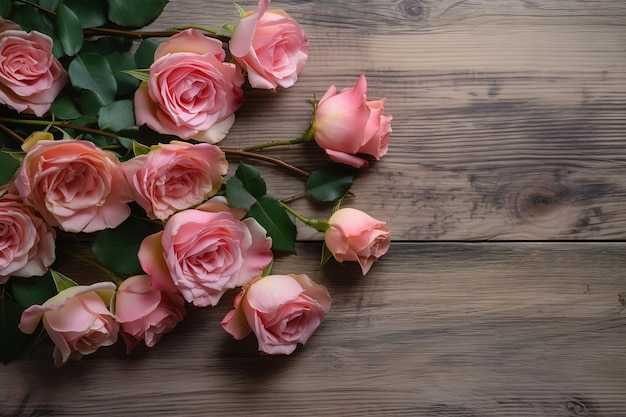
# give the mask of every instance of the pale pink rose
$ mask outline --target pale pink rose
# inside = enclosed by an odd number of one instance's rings
[[[219,147],[207,143],[195,144],[178,142],[167,144],[162,144],[147,154],[135,157],[123,163],[124,172],[133,189],[135,200],[146,212],[150,218],[165,220],[178,211],[189,208],[202,202],[207,198],[217,193],[221,187],[228,167],[224,154]]]
[[[225,52],[220,41],[203,35],[199,30],[187,29],[173,36],[157,48],[154,62],[151,66],[149,81],[142,82],[135,94],[135,115],[138,126],[145,124],[159,133],[175,135],[183,139],[195,139],[203,142],[216,143],[225,137],[234,122],[234,112],[243,104],[243,91],[241,87],[244,81],[243,75],[235,64],[224,62]]]
[[[79,360],[82,356],[95,352],[99,347],[112,345],[117,341],[119,326],[108,307],[116,287],[112,282],[100,282],[87,286],[75,286],[64,290],[41,305],[34,305],[26,309],[22,314],[21,321],[19,327],[22,332],[29,334],[33,333],[42,319],[44,328],[55,345],[54,356],[55,366],[62,366],[70,359]]]
[[[186,313],[185,301],[179,292],[161,291],[152,289],[149,275],[136,275],[128,278],[119,286],[115,298],[115,316],[121,327],[121,335],[125,342],[128,353],[143,339],[147,347],[153,347],[161,338],[165,334],[171,331],[178,323],[182,321]]]
[[[170,290],[174,287],[182,293],[185,300],[198,306],[216,305],[223,294],[229,289],[245,284],[260,274],[272,259],[271,240],[257,221],[251,218],[241,220],[246,211],[231,209],[227,206],[223,197],[214,197],[196,209],[184,210],[173,215],[167,222],[163,231],[145,238],[140,247],[138,256],[142,267],[146,273],[150,275],[155,289]]]
[[[304,345],[323,320],[331,305],[331,298],[326,288],[313,282],[306,274],[298,275],[271,275],[253,280],[235,299],[235,309],[230,311],[221,322],[222,327],[236,339],[240,340],[247,336],[251,331],[255,333],[260,351],[267,354],[291,354],[296,348],[298,343]]]
[[[337,93],[335,86],[331,86],[317,104],[313,126],[314,139],[333,161],[349,165],[358,168],[368,166],[368,161],[356,154],[364,154],[372,156],[378,160],[387,153],[389,137],[392,131],[391,126],[392,116],[382,116],[385,100],[366,101],[367,82],[365,76],[361,75],[356,85]]]
[[[48,223],[69,232],[92,232],[118,226],[131,214],[127,204],[133,200],[132,192],[125,177],[120,163],[114,154],[104,151],[88,141],[64,139],[66,140],[46,140],[38,142],[28,151],[18,171],[15,183],[20,195],[26,203],[37,210]]]
[[[271,89],[291,87],[297,80],[298,76],[304,67],[308,56],[308,39],[302,27],[283,10],[267,10],[271,0],[259,0],[257,12],[249,12],[238,21],[229,44],[230,51],[238,64],[246,71],[249,83],[254,88]]]
[[[0,284],[5,283],[10,276],[29,277],[43,275],[55,259],[55,231],[40,218],[30,207],[25,205],[19,197],[11,193],[0,196]]]
[[[363,275],[367,274],[373,263],[388,251],[390,244],[390,236],[391,230],[385,227],[386,222],[378,220],[359,210],[351,208],[342,208],[332,214],[328,222],[331,226],[325,233],[324,239],[326,245],[337,261],[357,261],[360,265]]]
[[[52,54],[53,41],[48,35],[35,31],[27,32],[20,30],[19,26],[9,21],[0,18],[0,102],[17,111],[42,116],[48,111],[53,101],[69,80],[68,75],[59,62]]]

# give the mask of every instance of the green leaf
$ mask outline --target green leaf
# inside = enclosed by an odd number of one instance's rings
[[[244,189],[248,191],[253,197],[257,198],[262,196],[266,194],[266,184],[260,174],[255,168],[250,165],[244,163],[240,163],[235,173],[235,176],[240,179],[243,185]]]
[[[40,305],[50,298],[57,294],[57,290],[51,273],[49,272],[44,275],[40,276],[25,278],[12,277],[10,282],[13,295],[17,302],[24,307],[28,307],[35,304]]]
[[[246,10],[241,7],[237,2],[233,2],[239,13],[242,18],[247,12],[246,11]]]
[[[148,154],[150,151],[150,147],[140,143],[133,139],[132,144],[133,152],[135,156],[138,156]]]
[[[273,258],[265,267],[262,272],[261,276],[264,277],[270,275],[272,267],[273,267]]]
[[[50,110],[56,119],[66,120],[70,120],[75,119],[81,116],[81,114],[76,107],[76,106],[70,96],[62,95],[58,96],[52,104]]]
[[[134,56],[137,68],[143,69],[147,69],[151,66],[154,61],[155,52],[159,45],[159,43],[152,39],[144,39],[141,43],[137,49]]]
[[[93,143],[97,146],[101,148],[107,148],[112,147],[117,145],[117,139],[107,136],[100,135],[88,133],[83,136],[83,140],[89,141]]]
[[[138,28],[145,26],[153,22],[161,13],[168,0],[108,0],[108,19],[121,26]]]
[[[98,123],[100,129],[107,131],[118,132],[124,129],[134,126],[135,122],[133,101],[129,100],[120,100],[106,105],[100,108]]]
[[[77,16],[82,28],[91,28],[105,25],[107,23],[106,10],[106,4],[104,0],[64,0],[64,4],[72,10]]]
[[[270,196],[264,195],[257,199],[248,212],[247,217],[251,217],[257,220],[265,229],[267,233],[272,239],[272,250],[293,253],[295,253],[296,226],[286,211],[277,200]]]
[[[127,38],[120,36],[104,36],[106,37],[101,37],[94,40],[90,40],[86,41],[81,51],[81,54],[94,53],[104,56],[116,52],[129,52],[133,45],[132,39]]]
[[[19,167],[21,163],[15,158],[9,154],[2,151],[0,151],[0,185],[6,184],[13,176]]]
[[[322,244],[322,254],[320,262],[320,267],[326,264],[329,260],[333,258],[334,256],[325,243],[324,241]]]
[[[9,0],[0,0],[0,16],[4,17],[6,18],[11,10],[11,1]]]
[[[57,271],[49,269],[58,293],[62,292],[64,290],[78,285],[76,282],[63,274]]]
[[[312,171],[306,182],[306,190],[312,198],[322,201],[333,201],[343,196],[349,190],[352,185],[354,177],[354,171],[346,167],[335,164],[331,164],[316,170]]]
[[[119,226],[114,229],[107,229],[98,233],[92,245],[92,249],[99,262],[111,269],[124,274],[139,274],[143,272],[138,260],[137,254],[141,243],[145,237],[153,233],[152,229],[147,222],[131,217]]]
[[[139,69],[135,70],[126,70],[122,71],[122,72],[131,76],[140,81],[147,81],[149,80],[150,70],[148,69]]]
[[[98,101],[102,105],[108,104],[114,101],[117,89],[117,84],[107,60],[102,56],[95,54],[85,54],[74,57],[69,66],[69,74],[71,82],[74,88],[90,91]]]
[[[11,20],[18,24],[25,31],[30,31],[35,30],[48,35],[48,36],[52,36],[54,32],[54,27],[51,21],[44,15],[40,14],[38,10],[33,7],[26,6],[16,8],[15,12],[11,16]]]
[[[53,56],[58,59],[62,58],[64,55],[63,47],[62,46],[59,37],[54,34],[51,37],[53,41],[53,45],[52,50]]]
[[[92,91],[86,90],[80,90],[80,99],[79,101],[82,113],[86,116],[90,117],[97,120],[97,116],[101,107],[108,103],[102,103],[100,98],[97,93]]]
[[[115,52],[105,56],[110,66],[117,83],[117,92],[118,96],[122,96],[130,94],[133,94],[139,85],[140,81],[131,74],[127,74],[126,70],[136,70],[135,61],[133,55],[127,52]]]
[[[55,11],[58,6],[60,0],[39,0],[39,5],[50,11]]]
[[[22,350],[28,341],[29,336],[21,332],[18,327],[24,308],[12,300],[7,297],[4,293],[0,293],[0,360],[5,364],[16,357]]]
[[[255,197],[250,194],[245,188],[241,180],[237,177],[231,177],[226,184],[226,196],[229,206],[233,207],[242,208],[248,210],[256,201]]]
[[[57,26],[59,38],[65,54],[69,56],[73,56],[77,54],[83,46],[84,40],[84,36],[80,21],[77,15],[67,6],[62,2],[57,8]]]

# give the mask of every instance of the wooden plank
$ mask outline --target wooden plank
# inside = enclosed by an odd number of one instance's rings
[[[275,273],[304,272],[328,287],[335,301],[326,320],[307,344],[288,357],[259,357],[253,336],[237,343],[218,327],[234,294],[228,294],[226,302],[213,309],[194,309],[177,329],[166,336],[154,349],[139,348],[126,358],[121,346],[106,348],[57,370],[53,365],[50,345],[39,346],[33,353],[0,369],[2,415],[129,416],[193,415],[318,416],[402,415],[457,416],[587,416],[620,417],[626,415],[625,344],[626,244],[597,243],[545,244],[478,243],[474,244],[394,244],[389,254],[375,265],[368,277],[359,277],[355,264],[344,267],[330,264],[322,270],[315,269],[320,246],[311,243],[298,245],[300,256],[278,259]]]
[[[296,87],[276,92],[247,91],[246,101],[224,146],[243,146],[268,140],[296,137],[307,128],[311,110],[306,100],[316,94],[319,98],[331,83],[341,88],[352,85],[360,73],[368,74],[370,98],[388,97],[386,108],[394,117],[389,155],[359,176],[354,188],[358,196],[348,203],[381,218],[391,219],[396,240],[575,239],[626,239],[626,146],[626,6],[621,0],[594,2],[572,0],[555,2],[513,1],[370,1],[365,4],[328,0],[316,2],[274,2],[272,7],[284,7],[303,24],[311,39],[310,60]],[[166,27],[193,20],[212,27],[236,18],[229,3],[211,4],[210,11],[197,0],[176,0],[153,26]],[[313,169],[326,159],[314,145],[271,152],[305,169]],[[272,192],[282,198],[302,192],[302,182],[269,167],[265,172]],[[294,207],[322,218],[328,215],[327,207],[298,200]],[[313,230],[299,229],[301,239],[321,239]],[[200,9],[208,11],[194,16],[188,11]],[[243,7],[254,9],[253,2]]]

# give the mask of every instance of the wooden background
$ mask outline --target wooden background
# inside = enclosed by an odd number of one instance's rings
[[[218,327],[234,296],[231,292],[217,309],[193,309],[183,323],[152,349],[138,348],[127,357],[120,346],[106,348],[57,370],[52,364],[52,345],[45,345],[0,369],[0,414],[4,416],[220,416],[330,416],[395,415],[457,417],[510,416],[626,417],[626,94],[626,3],[622,0],[293,0],[273,2],[275,8],[284,8],[305,27],[311,42],[309,62],[296,87],[274,93],[251,91],[224,146],[232,147],[297,136],[307,127],[311,95],[321,96],[331,83],[341,88],[353,85],[361,72],[367,75],[370,99],[387,97],[386,113],[394,116],[389,154],[358,176],[350,204],[390,222],[394,239],[390,252],[363,278],[355,265],[318,267],[320,234],[300,228],[299,256],[279,258],[273,271],[305,273],[329,288],[334,302],[328,317],[306,346],[287,357],[259,357],[253,336],[237,343]],[[230,1],[172,0],[153,29],[191,23],[214,27],[236,20],[236,12]],[[302,191],[302,180],[269,166],[261,166],[274,196],[283,198]],[[271,152],[309,170],[325,160],[316,147],[298,147]],[[299,199],[294,206],[313,217],[327,217],[327,207]],[[254,1],[240,2],[245,9],[255,9]]]

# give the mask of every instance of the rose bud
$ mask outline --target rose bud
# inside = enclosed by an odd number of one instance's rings
[[[337,261],[357,261],[361,267],[363,275],[367,274],[373,263],[388,251],[390,244],[390,236],[391,230],[385,227],[386,222],[378,220],[359,210],[351,208],[342,208],[332,214],[328,222],[331,226],[325,231],[324,240],[326,245]]]

